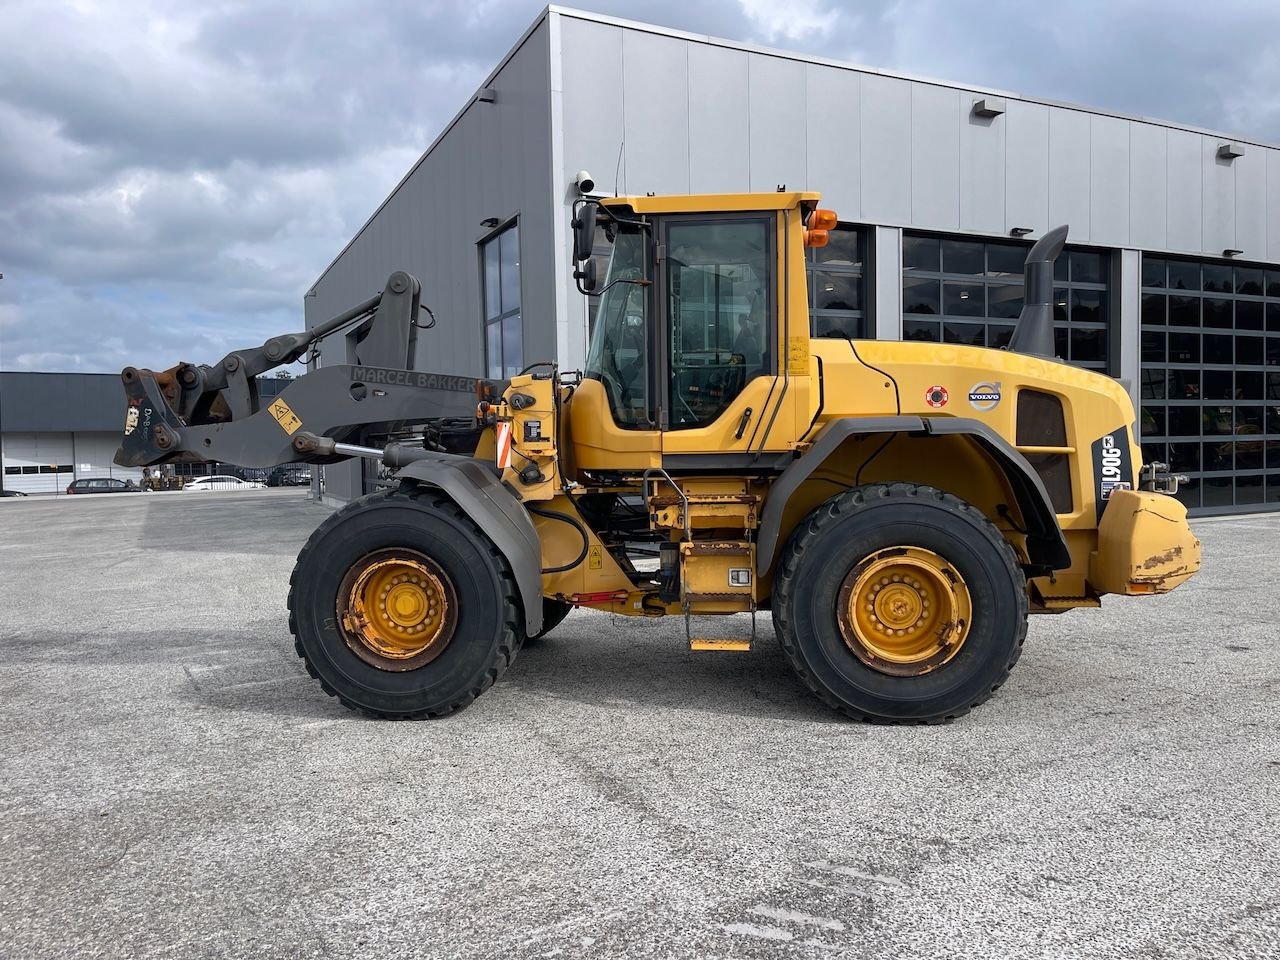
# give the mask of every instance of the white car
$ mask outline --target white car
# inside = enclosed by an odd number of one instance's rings
[[[224,475],[191,478],[186,481],[182,489],[186,491],[223,491],[261,489],[265,489],[265,484],[254,481],[246,481],[234,476]]]

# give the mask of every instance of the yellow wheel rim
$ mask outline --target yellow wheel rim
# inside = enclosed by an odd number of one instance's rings
[[[437,564],[424,555],[405,549],[386,549],[369,554],[351,567],[338,590],[337,619],[349,647],[365,662],[380,669],[395,671],[411,670],[430,662],[442,652],[452,636],[457,616],[457,602],[449,579]]]
[[[930,550],[905,545],[880,550],[855,566],[843,580],[837,602],[837,622],[847,646],[863,663],[879,672],[895,676],[918,676],[935,670],[957,656],[968,634],[972,608],[970,596],[963,578],[948,561]]]

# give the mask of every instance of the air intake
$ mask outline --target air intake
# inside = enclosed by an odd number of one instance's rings
[[[1068,225],[1062,225],[1051,230],[1038,240],[1029,252],[1024,262],[1024,304],[1008,346],[1011,351],[1050,357],[1054,356],[1053,303],[1054,262],[1063,250],[1068,232]]]

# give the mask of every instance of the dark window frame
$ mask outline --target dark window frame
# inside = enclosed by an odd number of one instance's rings
[[[1144,254],[1140,271],[1139,307],[1140,393],[1139,432],[1145,459],[1170,462],[1174,471],[1191,477],[1178,494],[1189,509],[1204,513],[1275,509],[1280,503],[1280,271],[1265,264]],[[1231,324],[1224,325],[1224,306],[1230,304]],[[1214,352],[1225,348],[1230,350],[1229,358]],[[1243,313],[1248,325],[1239,326]]]
[[[521,234],[519,227],[519,215],[511,218],[480,240],[477,245],[480,279],[480,293],[482,328],[482,354],[484,361],[485,375],[493,379],[507,379],[524,368],[524,342]],[[513,231],[515,236],[516,295],[514,307],[508,308],[503,298],[506,288],[502,252],[502,239]],[[495,280],[499,304],[496,312],[490,317],[489,270],[486,253],[492,243],[497,254],[498,275]],[[520,327],[519,345],[515,362],[509,362],[505,323],[515,317]],[[496,326],[500,353],[495,368],[490,346],[490,328]]]
[[[856,248],[856,262],[846,263],[821,259],[830,247],[810,248],[805,251],[806,280],[808,292],[810,337],[824,338],[840,331],[836,336],[842,337],[852,329],[851,339],[866,339],[868,335],[867,325],[869,228],[863,225],[841,221],[831,233],[852,235]],[[858,308],[819,308],[819,284],[824,276],[832,278],[837,283],[844,279],[854,284],[857,291]]]
[[[1006,345],[1016,323],[1018,310],[1007,311],[1013,315],[992,315],[991,291],[1023,291],[1021,270],[1014,275],[1012,259],[994,268],[991,252],[1008,253],[1031,250],[1031,242],[921,231],[902,231],[902,297],[903,338],[997,348]],[[1110,249],[1069,245],[1055,263],[1054,299],[1056,352],[1070,364],[1114,376],[1118,360],[1114,345]],[[932,282],[936,296],[938,313],[908,313],[908,283],[912,281]],[[937,244],[936,266],[908,266],[908,243]],[[948,247],[954,256],[970,255],[981,246],[981,271],[962,272],[948,268]],[[1078,294],[1096,294],[1101,320],[1075,319]],[[1076,279],[1077,264],[1085,265],[1081,257],[1097,258],[1099,280]],[[1099,340],[1101,359],[1075,359],[1076,344]],[[976,293],[982,299],[979,307],[948,311],[948,290],[955,293],[955,303],[972,301]],[[967,331],[974,340],[958,339],[962,331]],[[1025,296],[1015,298],[1020,311]]]
[[[766,269],[764,276],[766,288],[766,314],[764,319],[767,336],[765,347],[768,365],[759,376],[776,378],[779,374],[778,310],[777,241],[777,217],[774,211],[744,211],[731,213],[711,214],[700,213],[668,215],[655,220],[657,232],[663,246],[670,250],[670,229],[674,227],[729,223],[759,223],[764,226]],[[653,303],[655,322],[653,326],[657,360],[650,372],[652,386],[660,409],[659,427],[664,433],[707,427],[723,416],[723,411],[712,420],[677,423],[672,416],[672,379],[674,372],[671,354],[671,325],[670,306],[671,272],[669,255],[658,261]]]

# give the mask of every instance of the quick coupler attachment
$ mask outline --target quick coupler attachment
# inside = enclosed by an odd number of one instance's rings
[[[114,462],[120,466],[142,467],[177,459],[182,423],[167,401],[153,371],[128,367],[121,374],[126,400],[125,418],[121,445],[114,456]]]

